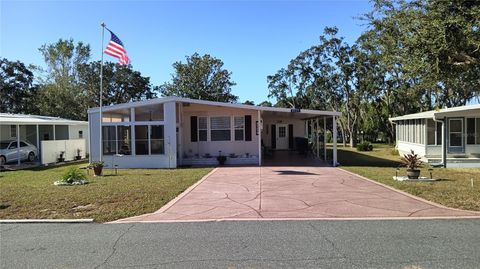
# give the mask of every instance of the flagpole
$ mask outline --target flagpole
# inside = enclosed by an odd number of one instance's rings
[[[104,54],[103,48],[104,44],[104,31],[106,26],[103,22],[101,23],[102,29],[102,39],[101,50],[102,50],[101,54],[101,58],[100,79],[100,94],[99,113],[99,117],[100,125],[99,130],[100,128],[99,135],[100,140],[99,143],[99,150],[100,148],[99,155],[100,156],[99,160],[102,161],[103,150],[103,146],[102,129],[103,129],[102,124],[102,115],[103,95],[103,74]]]

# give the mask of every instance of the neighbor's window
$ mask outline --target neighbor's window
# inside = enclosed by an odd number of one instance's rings
[[[116,130],[115,126],[103,126],[102,138],[103,140],[103,154],[106,155],[112,155],[116,154]]]
[[[467,121],[467,144],[480,144],[480,118],[468,118]]]
[[[148,132],[148,126],[146,125],[138,125],[136,126],[135,127],[135,151],[137,155],[148,155],[149,153]]]
[[[164,140],[164,126],[162,125],[153,125],[151,126],[150,127],[150,136],[151,154],[163,154],[165,153]]]
[[[243,117],[234,117],[234,129],[235,141],[243,141],[244,139],[244,129],[245,123],[244,125],[245,118]]]
[[[210,118],[211,132],[211,141],[230,141],[231,139],[231,124],[230,117],[212,117]]]
[[[16,126],[14,125],[10,125],[10,137],[16,137]]]
[[[475,144],[476,142],[476,134],[475,130],[476,130],[475,122],[475,118],[468,118],[467,121],[467,144]]]
[[[436,145],[441,145],[443,142],[442,124],[441,122],[440,122],[436,122],[436,131],[437,129],[436,134]]]
[[[449,126],[450,130],[449,131],[450,145],[451,147],[458,146],[462,146],[462,136],[463,132],[462,127],[463,127],[462,120],[460,119],[450,119],[449,122]]]
[[[208,133],[207,126],[207,117],[198,117],[198,140],[201,141],[207,141],[207,131]]]
[[[430,145],[435,145],[436,141],[435,140],[435,134],[436,129],[435,126],[435,121],[428,119],[427,122],[427,144]]]
[[[480,118],[476,118],[476,144],[480,144]]]

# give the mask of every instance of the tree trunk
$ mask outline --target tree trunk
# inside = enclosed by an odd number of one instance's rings
[[[348,129],[349,133],[349,146],[352,148],[356,147],[357,138],[356,129],[352,127],[351,127]]]

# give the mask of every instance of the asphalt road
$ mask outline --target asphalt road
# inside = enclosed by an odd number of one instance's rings
[[[183,268],[384,268],[480,268],[480,220],[410,220],[400,221],[387,220],[383,221],[267,221],[235,222],[173,223],[138,224],[0,224],[0,264],[2,268]]]

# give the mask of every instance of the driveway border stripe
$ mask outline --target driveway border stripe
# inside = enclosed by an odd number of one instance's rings
[[[462,212],[466,212],[476,214],[480,214],[480,212],[478,211],[467,210],[448,207],[431,201],[425,199],[406,192],[395,188],[391,186],[376,181],[365,177],[355,173],[349,171],[339,167],[335,167],[338,169],[347,173],[351,175],[356,176],[362,179],[381,186],[399,193],[422,202],[429,204],[433,206],[438,207],[445,209],[453,210]]]

